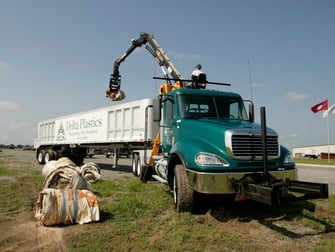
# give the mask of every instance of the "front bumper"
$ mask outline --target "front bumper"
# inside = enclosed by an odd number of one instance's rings
[[[232,181],[240,180],[246,177],[246,176],[256,174],[254,173],[262,174],[262,172],[252,172],[234,173],[230,172],[224,173],[213,173],[197,172],[193,170],[187,170],[187,174],[189,179],[190,186],[196,191],[200,193],[217,194],[230,194],[235,193],[232,185]],[[284,179],[296,180],[297,172],[296,168],[291,170],[277,171],[269,171],[270,174],[275,178],[279,180],[286,180]]]

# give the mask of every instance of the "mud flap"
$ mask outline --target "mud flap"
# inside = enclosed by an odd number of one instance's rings
[[[141,167],[141,171],[139,176],[140,180],[141,181],[145,183],[145,182],[149,181],[152,177],[152,172],[153,174],[152,170],[153,168],[149,166],[145,165],[142,165]]]

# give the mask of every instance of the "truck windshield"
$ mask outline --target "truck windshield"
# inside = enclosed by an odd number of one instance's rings
[[[234,97],[216,96],[202,95],[204,96],[186,95],[178,95],[178,106],[179,114],[181,118],[190,119],[196,119],[207,118],[221,120],[248,120],[248,118],[244,104],[242,100]]]

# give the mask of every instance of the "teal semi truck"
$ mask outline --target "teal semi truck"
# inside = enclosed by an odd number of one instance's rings
[[[239,94],[208,89],[207,85],[230,85],[225,83],[216,83],[207,81],[206,74],[202,73],[189,79],[184,79],[152,35],[142,32],[138,40],[133,40],[130,48],[114,62],[114,66],[106,96],[114,101],[122,100],[125,94],[120,90],[121,78],[119,71],[120,64],[138,47],[147,44],[146,49],[155,57],[163,72],[163,77],[153,77],[167,81],[160,88],[159,94],[147,108],[153,116],[146,118],[147,125],[156,122],[158,126],[157,136],[154,140],[146,141],[143,149],[133,149],[132,161],[133,173],[143,181],[155,179],[168,185],[173,192],[175,205],[178,212],[193,212],[196,193],[207,194],[234,194],[240,198],[252,199],[270,205],[279,204],[281,199],[290,192],[299,192],[311,195],[317,198],[328,198],[328,185],[324,184],[296,181],[297,171],[294,161],[289,150],[280,144],[278,134],[266,125],[265,107],[260,108],[261,124],[254,123],[254,107],[252,102],[243,100]]]

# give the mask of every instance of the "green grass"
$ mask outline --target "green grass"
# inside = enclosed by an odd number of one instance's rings
[[[294,159],[296,163],[308,164],[319,165],[334,165],[335,167],[335,161],[334,159],[330,159],[328,162],[328,159],[314,159],[300,158],[296,158]]]
[[[268,242],[266,235],[272,233],[271,239],[277,239],[269,242],[286,242],[283,246],[283,251],[289,251],[298,244],[299,251],[331,251],[335,246],[334,238],[335,228],[335,195],[330,195],[328,200],[305,200],[297,201],[294,197],[290,198],[277,208],[250,201],[238,202],[214,197],[208,200],[203,201],[199,211],[195,214],[175,212],[171,193],[166,186],[152,181],[145,183],[127,177],[106,179],[92,184],[93,191],[98,196],[100,203],[100,221],[95,223],[80,225],[65,226],[63,239],[68,251],[167,251],[261,251],[265,248],[263,243]],[[35,168],[29,163],[22,163],[13,156],[6,156],[5,151],[0,154],[0,223],[18,215],[24,211],[32,211],[42,184],[43,180],[40,170]],[[245,236],[243,232],[248,233],[250,227],[256,229],[249,232],[255,232],[259,229],[264,229],[258,243],[252,235]],[[295,226],[311,229],[315,234],[303,236],[293,230]],[[310,238],[319,240],[311,245],[306,242]],[[231,225],[235,225],[235,229],[226,230]],[[285,247],[289,243],[291,247]]]
[[[198,216],[187,213],[177,214],[173,208],[173,200],[169,192],[167,192],[165,187],[154,183],[148,183],[144,184],[140,182],[125,178],[116,180],[106,180],[94,184],[94,190],[101,199],[101,204],[102,222],[89,225],[87,230],[78,237],[73,236],[69,237],[70,251],[112,251],[116,250],[121,251],[137,251],[141,250],[148,251],[202,251],[209,246],[224,242],[229,248],[229,244],[236,246],[238,237],[224,231],[223,229],[219,230],[214,225],[204,225],[198,222]],[[90,229],[95,229],[96,225],[100,226],[98,234]]]
[[[173,203],[170,195],[161,187],[150,183],[144,184],[138,180],[126,178],[115,180],[104,180],[94,184],[94,190],[101,199],[101,204],[108,207],[101,210],[119,215],[118,221],[129,220],[131,221],[147,214],[154,215],[161,212]]]
[[[145,184],[128,178],[113,180],[105,180],[93,185],[96,193],[101,199],[101,222],[87,225],[81,234],[68,236],[69,251],[183,251],[202,251],[206,250],[215,251],[219,250],[252,251],[257,251],[257,244],[250,244],[246,241],[241,241],[241,237],[237,234],[233,234],[220,227],[220,223],[224,223],[230,220],[237,219],[242,223],[256,220],[269,228],[277,227],[279,235],[290,236],[290,232],[279,226],[299,225],[313,229],[317,233],[323,234],[325,227],[332,228],[335,223],[335,219],[328,220],[323,217],[314,214],[315,205],[320,205],[335,214],[335,195],[331,196],[329,200],[318,200],[302,201],[290,200],[281,206],[273,207],[254,202],[244,202],[238,203],[229,201],[221,204],[215,205],[204,212],[196,214],[184,213],[177,214],[173,208],[172,197],[165,187],[160,184],[150,182]],[[326,239],[320,246],[326,248],[334,243]],[[209,214],[216,224],[206,221],[201,221]]]
[[[11,156],[6,156],[2,155],[0,161],[0,190],[1,200],[0,204],[1,206],[0,211],[1,217],[0,222],[7,218],[4,217],[13,215],[22,211],[26,211],[27,209],[32,210],[34,206],[36,200],[37,194],[41,187],[43,180],[41,172],[29,167],[30,166],[26,164],[22,164],[22,166],[11,166],[10,164],[17,161]]]

